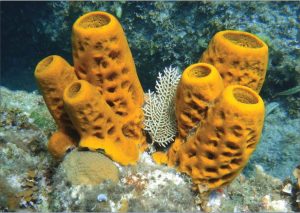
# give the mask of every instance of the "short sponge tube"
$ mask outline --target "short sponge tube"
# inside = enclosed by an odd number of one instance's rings
[[[134,164],[137,162],[139,154],[137,145],[133,142],[125,137],[118,118],[114,113],[109,105],[107,104],[102,96],[93,85],[84,80],[78,80],[69,85],[65,90],[63,97],[65,108],[72,122],[79,133],[81,138],[78,146],[87,148],[93,151],[99,149],[104,150],[105,154],[115,161],[123,165]]]
[[[189,131],[197,126],[201,120],[205,119],[206,113],[210,104],[219,96],[223,89],[223,82],[221,77],[216,68],[212,65],[205,63],[197,63],[191,65],[185,69],[183,73],[177,89],[176,100],[176,116],[178,125],[179,133],[179,137],[184,138],[189,134]]]
[[[111,116],[112,112],[110,108],[106,103],[98,92],[96,88],[85,80],[78,80],[68,85],[64,91],[63,98],[65,108],[72,122],[76,129],[80,134],[81,138],[87,135],[91,135],[93,130],[92,126],[95,114],[99,113],[97,107],[101,106],[99,110],[106,112],[107,115]],[[97,106],[94,105],[97,104]]]
[[[67,86],[64,92],[63,97],[64,102],[66,106],[73,105],[73,106],[79,104],[85,104],[85,100],[91,98],[91,96],[95,95],[97,92],[96,88],[95,88],[90,84],[86,81],[82,80],[78,80]]]
[[[237,85],[230,85],[224,90],[223,101],[227,104],[234,109],[238,109],[240,112],[250,116],[254,114],[264,118],[264,107],[264,103],[262,99],[258,94],[257,92],[250,88],[245,86]]]

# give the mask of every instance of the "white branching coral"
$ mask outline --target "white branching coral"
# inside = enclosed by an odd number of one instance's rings
[[[144,120],[145,127],[152,139],[152,144],[157,143],[160,145],[165,147],[167,144],[171,142],[176,134],[177,129],[176,128],[175,105],[175,98],[177,86],[179,82],[180,78],[180,74],[178,72],[178,68],[174,68],[170,67],[164,69],[163,74],[159,73],[155,88],[156,92],[152,92],[149,90],[148,94],[148,98],[145,102],[145,104],[143,108],[145,116],[145,122]]]

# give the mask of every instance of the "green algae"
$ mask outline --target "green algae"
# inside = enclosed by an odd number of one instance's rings
[[[293,95],[299,92],[300,92],[300,85],[293,87],[289,89],[285,90],[274,95],[274,97],[279,96],[284,96]]]
[[[40,128],[51,132],[55,131],[56,127],[54,121],[51,116],[47,115],[50,114],[46,112],[47,109],[42,109],[38,111],[33,111],[29,116],[33,121],[34,124]]]

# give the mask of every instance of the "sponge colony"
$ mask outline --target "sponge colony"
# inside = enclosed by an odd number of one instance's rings
[[[194,183],[201,185],[210,190],[218,188],[231,182],[242,170],[248,161],[252,153],[255,149],[260,137],[263,125],[264,115],[264,105],[263,101],[255,91],[247,87],[238,85],[233,85],[227,87],[216,101],[214,106],[210,108],[206,119],[193,136],[189,137],[186,143],[182,144],[177,154],[176,162],[171,163],[178,166],[178,170],[189,174],[192,178]]]

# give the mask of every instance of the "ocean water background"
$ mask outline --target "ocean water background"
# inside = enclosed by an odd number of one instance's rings
[[[114,14],[120,21],[127,36],[136,65],[139,77],[145,92],[149,89],[153,90],[158,72],[162,72],[163,68],[170,65],[178,66],[180,70],[197,61],[207,46],[209,41],[216,32],[227,29],[242,30],[256,34],[268,44],[270,53],[268,73],[261,94],[267,105],[276,102],[279,106],[266,119],[266,124],[262,140],[250,162],[246,170],[246,174],[250,174],[255,163],[263,164],[265,170],[274,176],[283,179],[291,175],[291,171],[299,164],[300,142],[300,109],[300,98],[298,93],[287,96],[274,96],[279,92],[300,85],[300,5],[298,1],[284,2],[219,2],[215,1],[201,2],[102,2],[98,1],[80,2],[1,2],[1,85],[13,90],[25,90],[31,92],[37,90],[33,74],[36,65],[40,60],[49,55],[56,54],[63,57],[72,65],[71,42],[71,33],[72,25],[78,17],[88,11],[101,10]]]
[[[136,64],[139,75],[145,91],[153,88],[157,73],[162,71],[165,66],[173,65],[178,66],[182,70],[190,64],[196,62],[207,46],[208,42],[216,32],[227,29],[244,30],[255,34],[262,38],[270,47],[270,62],[267,79],[262,94],[267,98],[275,93],[299,84],[300,67],[299,60],[300,55],[299,51],[300,45],[299,19],[300,7],[298,1],[290,2],[208,2],[104,2],[97,1],[83,2],[28,2],[1,2],[1,69],[2,79],[1,84],[12,89],[20,89],[32,91],[37,89],[32,74],[38,61],[51,54],[58,54],[65,58],[72,64],[70,39],[72,25],[77,17],[88,11],[101,10],[109,12],[118,17],[126,33]]]

